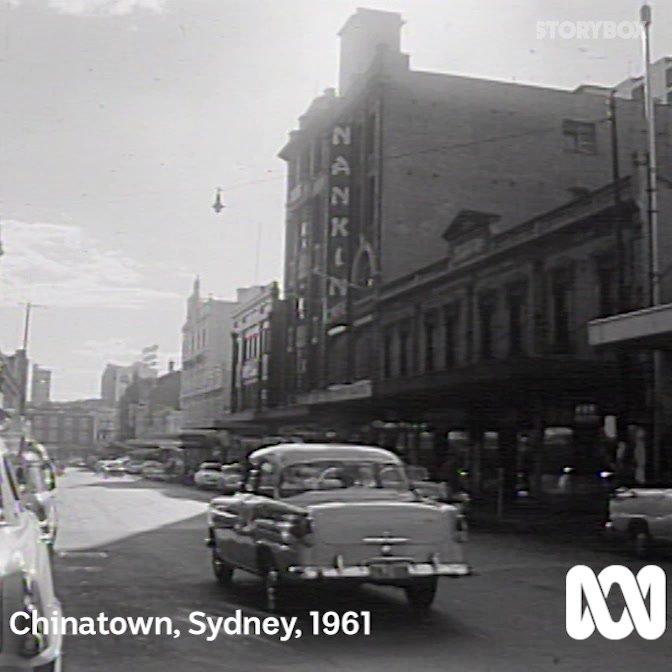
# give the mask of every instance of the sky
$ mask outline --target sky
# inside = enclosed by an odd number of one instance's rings
[[[102,370],[107,362],[132,363],[143,346],[158,344],[163,369],[171,357],[179,362],[180,333],[194,277],[200,274],[202,294],[234,299],[236,288],[281,278],[285,189],[283,163],[276,155],[312,99],[337,82],[339,29],[358,5],[403,13],[402,49],[411,56],[411,68],[568,88],[587,83],[610,85],[641,72],[641,47],[638,39],[538,39],[537,21],[637,21],[640,2],[635,0],[350,0],[0,0],[0,234],[5,253],[0,259],[0,350],[8,353],[21,345],[25,302],[34,302],[29,343],[29,358],[53,370],[52,399],[65,400],[98,396]],[[654,1],[653,57],[672,54],[672,4]],[[211,208],[217,186],[227,208],[217,215]]]

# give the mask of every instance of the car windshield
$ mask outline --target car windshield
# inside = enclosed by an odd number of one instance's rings
[[[280,485],[280,493],[282,497],[289,497],[308,491],[316,491],[335,490],[353,488],[370,489],[391,489],[399,491],[405,491],[409,489],[408,481],[402,467],[392,463],[380,463],[365,461],[321,460],[308,463],[299,463],[290,465],[283,470]]]

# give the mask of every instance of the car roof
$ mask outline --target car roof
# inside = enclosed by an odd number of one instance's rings
[[[328,459],[345,460],[363,460],[376,462],[401,464],[401,460],[393,453],[387,450],[377,447],[346,444],[278,444],[253,451],[247,459],[253,464],[257,464],[263,461],[270,461],[285,464],[297,463]]]

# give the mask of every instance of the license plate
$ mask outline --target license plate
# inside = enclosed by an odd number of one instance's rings
[[[371,578],[390,578],[395,579],[406,578],[408,575],[408,568],[406,564],[381,563],[377,564],[373,564],[369,566]]]

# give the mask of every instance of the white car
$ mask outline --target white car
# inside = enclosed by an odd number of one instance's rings
[[[36,515],[40,523],[44,541],[53,547],[57,531],[58,523],[56,500],[54,494],[56,486],[56,478],[55,471],[50,461],[45,458],[46,454],[28,449],[15,458],[13,462],[20,489],[25,506]]]
[[[221,464],[217,462],[203,462],[194,476],[194,482],[197,487],[205,489],[216,489],[219,483],[221,475]]]
[[[54,634],[15,634],[10,627],[9,621],[14,613],[25,612],[28,616],[15,621],[16,628],[24,629],[31,613],[61,619],[61,606],[54,592],[49,550],[38,518],[26,508],[20,494],[20,489],[4,441],[0,438],[0,598],[2,606],[2,647],[0,651],[0,670],[8,671],[60,672],[62,636]]]
[[[609,518],[605,526],[607,532],[626,539],[635,555],[644,558],[654,545],[672,545],[672,484],[661,487],[621,487],[612,493],[609,504]]]

